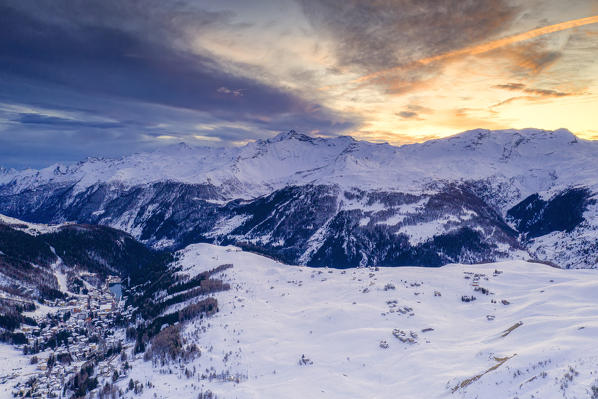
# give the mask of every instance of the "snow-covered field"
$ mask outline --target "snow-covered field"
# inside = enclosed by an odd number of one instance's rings
[[[22,351],[18,350],[7,344],[1,343],[0,346],[0,399],[8,399],[13,397],[11,387],[13,384],[12,378],[14,377],[19,381],[25,381],[29,376],[35,374],[37,366],[30,364],[30,358],[23,355]]]
[[[440,268],[318,269],[282,265],[270,259],[229,247],[195,244],[182,251],[182,273],[195,274],[225,263],[235,264],[217,276],[231,283],[231,291],[216,294],[221,312],[210,318],[187,323],[184,332],[188,339],[199,344],[203,355],[188,364],[156,366],[139,358],[135,361],[131,377],[144,383],[149,380],[155,387],[143,391],[141,397],[194,398],[202,391],[210,390],[222,398],[591,398],[593,386],[598,386],[598,272],[594,270],[560,270],[542,264],[516,261],[477,265],[450,265]],[[198,379],[202,373],[219,375],[225,378]],[[184,369],[196,370],[195,376],[186,378]],[[477,297],[473,302],[462,302],[463,295]],[[486,296],[480,288],[490,290]]]

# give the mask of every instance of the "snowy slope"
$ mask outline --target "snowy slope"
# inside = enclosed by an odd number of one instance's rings
[[[222,398],[336,398],[359,397],[382,398],[572,398],[590,397],[591,387],[598,386],[598,348],[595,344],[598,336],[598,272],[591,270],[560,270],[542,264],[517,261],[475,265],[450,265],[437,269],[413,268],[367,268],[339,270],[290,267],[236,248],[197,244],[181,250],[181,273],[193,275],[225,263],[234,263],[220,277],[231,283],[231,291],[216,294],[221,312],[208,319],[189,322],[185,327],[186,338],[201,345],[202,356],[187,364],[153,365],[140,359],[135,361],[131,377],[142,382],[151,381],[155,388],[143,390],[142,398],[196,397],[199,392],[210,390]],[[202,374],[221,376],[230,381],[200,379]],[[475,301],[466,303],[461,300],[462,295],[477,297]],[[198,371],[188,379],[183,373],[185,368]],[[477,286],[490,290],[489,294],[474,290]]]
[[[0,215],[0,224],[8,226],[16,230],[18,230],[34,236],[41,234],[53,233],[59,230],[64,225],[52,225],[31,223],[27,222],[1,214]]]

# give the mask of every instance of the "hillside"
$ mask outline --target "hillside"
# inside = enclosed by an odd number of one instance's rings
[[[67,286],[69,276],[81,273],[94,273],[104,279],[111,274],[129,279],[135,284],[143,282],[152,270],[161,268],[169,259],[168,254],[159,252],[146,247],[124,232],[105,226],[69,224],[55,225],[32,224],[8,217],[0,214],[0,292],[25,300],[43,300],[66,296],[71,292]]]
[[[524,397],[557,398],[590,397],[598,387],[596,336],[598,332],[598,314],[596,308],[598,277],[596,271],[560,270],[543,264],[518,261],[476,265],[450,265],[437,269],[413,268],[366,268],[345,270],[292,267],[235,248],[198,244],[184,249],[179,255],[180,273],[193,275],[227,262],[235,265],[219,276],[231,285],[231,291],[216,293],[221,311],[208,320],[197,320],[184,327],[183,336],[198,345],[202,355],[181,368],[136,360],[131,376],[140,381],[150,380],[154,387],[144,391],[142,397],[194,397],[210,390],[220,398],[301,398],[392,397],[429,398]],[[475,297],[474,301],[464,303],[464,297]]]
[[[528,397],[555,398],[592,397],[598,389],[597,312],[598,279],[597,270],[563,270],[541,263],[517,260],[475,265],[452,264],[437,268],[407,267],[372,267],[340,269],[293,266],[231,246],[193,244],[175,253],[170,264],[146,271],[140,283],[123,289],[124,298],[116,302],[102,276],[78,266],[65,267],[61,274],[55,265],[47,270],[63,297],[55,300],[31,297],[32,308],[19,309],[21,326],[3,326],[0,331],[13,332],[13,348],[0,343],[0,382],[4,387],[0,399],[17,394],[62,394],[66,397],[89,394],[118,395],[128,398],[169,398],[173,396],[206,398],[399,397],[427,398]],[[39,239],[66,226],[36,226],[6,218],[14,230]],[[84,281],[85,294],[72,292],[75,279]]]
[[[179,274],[180,268],[171,264],[175,259],[168,251],[157,251],[145,246],[126,233],[109,227],[71,224],[55,225],[32,224],[0,215],[0,364],[0,397],[62,397],[75,398],[117,394],[117,389],[112,384],[132,373],[126,356],[160,357],[165,352],[197,357],[197,347],[191,346],[170,348],[168,338],[178,337],[178,329],[185,322],[206,318],[218,312],[218,301],[210,294],[229,289],[229,285],[212,276],[232,266],[226,265],[191,276]]]

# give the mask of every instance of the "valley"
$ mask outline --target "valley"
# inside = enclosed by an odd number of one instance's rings
[[[598,182],[593,157],[598,156],[598,147],[563,130],[551,132],[529,129],[521,131],[469,131],[452,138],[401,147],[361,142],[348,138],[315,138],[292,132],[237,148],[193,148],[182,145],[116,159],[91,159],[74,165],[22,171],[1,171],[0,183],[0,243],[0,302],[3,310],[0,379],[5,397],[196,398],[362,397],[559,398],[597,397],[598,388],[597,352],[594,345],[598,332],[597,293]],[[546,151],[560,145],[561,155]]]
[[[598,0],[555,1],[495,0],[264,0],[0,0],[0,399],[598,399],[598,25]]]

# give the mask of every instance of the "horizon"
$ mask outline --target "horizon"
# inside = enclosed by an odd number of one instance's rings
[[[287,134],[294,133],[316,139],[324,139],[324,140],[347,137],[359,142],[364,142],[374,144],[384,144],[398,148],[415,144],[422,144],[432,141],[449,139],[466,134],[470,132],[481,131],[487,131],[491,133],[500,134],[507,132],[515,132],[519,133],[529,131],[544,133],[551,133],[559,131],[564,131],[570,133],[578,139],[589,141],[598,141],[598,138],[590,139],[586,139],[565,128],[560,128],[552,130],[539,129],[535,128],[509,129],[497,129],[493,130],[489,129],[477,128],[459,132],[447,136],[399,144],[393,144],[387,141],[370,141],[349,135],[327,136],[316,135],[291,129],[287,131],[279,132],[272,136],[261,139],[255,139],[239,145],[230,145],[226,143],[198,143],[191,141],[187,141],[171,142],[159,147],[142,151],[136,151],[128,152],[115,156],[105,156],[98,154],[91,154],[75,160],[69,161],[58,161],[48,164],[42,164],[37,167],[30,167],[16,168],[0,164],[0,169],[8,172],[13,171],[20,172],[28,170],[41,170],[57,166],[65,166],[67,167],[93,159],[100,160],[112,160],[123,159],[133,155],[171,149],[182,145],[191,149],[236,147],[240,148],[259,141],[267,141]]]
[[[10,0],[0,5],[0,166],[21,169],[75,161],[88,157],[116,157],[155,149],[181,141],[193,146],[238,146],[292,129],[312,136],[333,137],[342,135],[371,142],[386,142],[396,146],[446,137],[474,129],[505,130],[526,127],[548,130],[566,128],[582,139],[598,140],[598,65],[594,62],[598,53],[598,4],[589,0],[571,2],[506,0],[487,2],[382,0],[374,2],[349,1],[340,5],[328,0],[263,0],[250,4],[236,0],[220,4],[201,0],[132,2],[96,1],[91,2]]]

